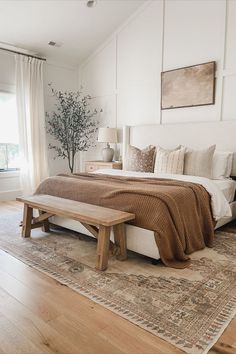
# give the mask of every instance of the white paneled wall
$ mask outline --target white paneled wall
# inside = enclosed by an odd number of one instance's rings
[[[97,52],[96,54],[91,56],[79,74],[80,84],[83,88],[83,92],[86,94],[90,94],[93,98],[91,102],[91,108],[93,109],[97,108],[98,112],[102,109],[102,112],[97,114],[96,118],[99,122],[99,126],[106,126],[115,127],[117,123],[116,122],[117,111],[116,102],[117,99],[116,94],[116,41],[112,37],[102,49]],[[88,160],[99,159],[101,154],[102,145],[99,145],[91,149],[88,152],[80,153],[80,169],[83,169],[83,160]]]
[[[228,0],[227,3],[227,15],[226,36],[225,57],[225,66],[224,68],[230,71],[235,72],[236,66],[236,46],[235,42],[236,28],[236,1],[232,0]]]
[[[221,107],[221,100],[219,96],[221,94],[220,85],[222,85],[222,73],[223,55],[222,50],[224,42],[225,16],[225,1],[206,0],[202,1],[194,0],[188,1],[182,0],[178,1],[167,0],[165,3],[163,59],[163,71],[175,68],[216,60],[217,64],[216,95],[216,101],[215,105],[171,110],[163,110],[162,115],[162,123],[171,123],[180,122],[214,120],[219,119],[219,114]]]
[[[82,85],[85,91],[94,97],[115,94],[116,86],[116,41],[112,40],[100,51],[95,56],[90,59],[84,69],[81,73],[81,79]]]
[[[117,81],[118,89],[121,89],[129,84],[134,85],[140,85],[152,83],[158,80],[162,64],[161,52],[162,44],[162,36],[163,18],[162,14],[163,10],[163,5],[161,1],[153,1],[140,12],[126,25],[117,34]]]
[[[207,61],[217,60],[218,63],[221,59],[222,41],[224,37],[223,33],[225,18],[225,0],[206,0],[202,1],[196,0],[187,1],[183,0],[167,0],[165,3],[164,26],[163,69],[168,70],[174,68]]]
[[[102,123],[120,128],[125,124],[129,125],[178,123],[190,121],[212,121],[236,119],[236,21],[236,0],[190,0],[155,0],[147,2],[125,23],[89,58],[80,66],[80,82],[94,98],[94,100],[99,107],[106,107]],[[213,60],[217,62],[216,83],[216,101],[215,105],[190,108],[181,108],[161,111],[161,71],[202,63]],[[84,156],[85,159],[97,158],[99,154],[97,149]]]
[[[222,119],[227,120],[236,120],[236,107],[235,103],[236,97],[236,20],[235,22],[236,14],[236,1],[232,0],[227,0],[226,23],[225,49],[224,63],[223,80],[223,88],[222,92],[223,96],[222,103]]]
[[[153,123],[160,119],[160,74],[162,66],[162,51],[163,3],[160,1],[154,1],[143,7],[143,11],[139,12],[126,26],[118,32],[116,37],[117,43],[117,125],[121,126],[128,123],[132,125],[143,124],[147,121]]]

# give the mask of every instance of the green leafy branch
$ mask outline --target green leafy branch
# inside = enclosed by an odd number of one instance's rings
[[[83,96],[82,91],[73,92],[69,91],[64,92],[55,90],[50,83],[51,91],[56,100],[55,111],[46,114],[47,126],[47,131],[55,140],[59,142],[59,146],[51,144],[49,144],[49,149],[54,149],[57,154],[57,156],[64,159],[67,158],[70,171],[73,173],[76,153],[80,151],[87,151],[90,147],[95,145],[94,135],[98,128],[98,121],[94,118],[98,113],[96,109],[90,110],[89,108],[92,97],[88,95]]]

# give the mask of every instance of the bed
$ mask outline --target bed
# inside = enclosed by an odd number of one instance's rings
[[[123,134],[123,160],[125,159],[126,149],[129,144],[142,148],[150,144],[156,145],[158,144],[166,148],[173,148],[177,145],[182,144],[194,148],[201,148],[216,143],[219,150],[223,150],[236,151],[236,139],[233,137],[236,130],[236,122],[213,122],[211,123],[193,123],[173,125],[159,125],[124,127]],[[131,225],[126,225],[127,237],[127,245],[129,249],[152,258],[156,259],[160,258],[154,237],[153,231],[144,229]],[[236,218],[236,203],[234,200],[236,182],[233,180],[224,180],[210,181],[211,187],[216,189],[218,194],[226,200],[231,212],[217,219],[216,229],[221,226]],[[77,222],[57,217],[52,221],[61,226],[92,236],[88,231],[79,224]],[[106,170],[97,172],[101,174],[124,174],[123,171]],[[233,160],[232,175],[236,176],[236,158],[234,153]],[[177,176],[177,179],[181,177]]]

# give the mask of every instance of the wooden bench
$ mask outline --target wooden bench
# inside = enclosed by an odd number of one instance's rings
[[[113,227],[115,243],[119,250],[118,259],[123,260],[127,258],[126,238],[125,231],[124,222],[135,218],[134,214],[94,205],[47,195],[35,195],[27,197],[19,197],[17,200],[24,203],[24,209],[22,229],[22,237],[30,237],[32,229],[42,227],[43,231],[49,232],[49,218],[55,215],[66,217],[79,221],[82,225],[96,237],[98,241],[97,248],[97,261],[96,268],[99,270],[105,270],[108,264],[110,237],[111,226]],[[39,217],[33,217],[33,208],[39,209]]]

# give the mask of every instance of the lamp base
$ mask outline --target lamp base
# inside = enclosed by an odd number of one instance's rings
[[[110,148],[111,147],[107,147],[103,149],[102,152],[103,161],[106,162],[111,162],[113,158],[114,154],[114,149]]]

